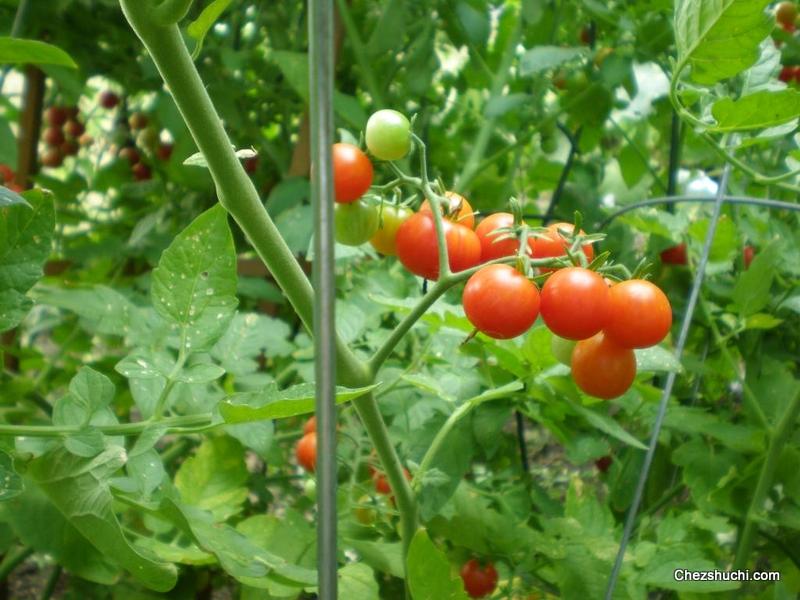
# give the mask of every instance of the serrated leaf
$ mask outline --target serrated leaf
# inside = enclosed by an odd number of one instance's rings
[[[280,391],[274,382],[259,392],[248,392],[233,394],[220,403],[219,410],[226,423],[242,423],[267,419],[277,419],[312,413],[315,408],[315,386],[311,384],[300,384]],[[353,389],[336,386],[336,403],[340,404],[357,398],[375,389],[379,384]]]
[[[661,346],[653,346],[653,347],[635,350],[637,366],[637,372],[678,372],[682,371],[682,367],[679,361],[675,357],[673,352],[665,347]]]
[[[527,76],[537,74],[543,71],[557,67],[563,64],[576,59],[586,54],[586,50],[581,48],[574,48],[555,46],[538,46],[524,53],[520,59],[520,76]]]
[[[795,120],[800,114],[800,92],[788,88],[783,90],[775,91],[762,90],[734,100],[728,97],[723,98],[714,103],[712,107],[712,114],[718,124],[708,131],[718,132],[726,132],[759,130],[777,126]]]
[[[0,502],[6,501],[18,496],[24,491],[24,484],[22,478],[15,470],[13,457],[4,451],[0,450]]]
[[[171,245],[163,252],[157,268],[153,271],[151,293],[153,305],[160,315],[183,329],[185,349],[192,351],[205,350],[220,337],[227,327],[238,303],[236,296],[236,256],[226,211],[218,204],[202,214],[174,239]]]
[[[114,501],[108,485],[108,477],[125,463],[125,453],[121,447],[113,446],[91,459],[78,457],[68,453],[63,449],[54,450],[32,461],[27,472],[45,492],[48,497],[70,523],[79,531],[106,557],[128,571],[139,583],[153,590],[165,592],[173,588],[177,580],[177,570],[173,565],[157,561],[135,549],[126,538],[114,511]]]
[[[37,40],[23,39],[8,37],[0,37],[0,64],[47,64],[73,68],[77,68],[77,64],[66,52],[55,46]]]
[[[215,364],[206,363],[202,364],[196,364],[185,368],[180,371],[175,378],[176,381],[195,384],[208,383],[217,379],[225,374],[225,369]]]
[[[752,262],[750,268],[740,274],[734,287],[732,296],[733,304],[741,316],[746,317],[753,315],[761,311],[770,302],[771,296],[770,291],[776,270],[778,254],[775,246],[771,245],[758,252]]]
[[[646,450],[647,448],[644,444],[630,434],[615,420],[594,410],[587,408],[569,400],[567,400],[571,408],[591,425],[596,428],[632,447],[641,450]]]
[[[755,63],[759,56],[759,44],[769,33],[773,25],[764,9],[770,0],[678,0],[675,5],[674,29],[679,62],[686,62],[691,68],[691,77],[696,82],[707,85],[735,76]]]

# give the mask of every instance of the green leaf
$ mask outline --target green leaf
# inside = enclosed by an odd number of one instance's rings
[[[79,457],[69,454],[63,449],[56,449],[31,462],[27,471],[69,522],[106,557],[126,570],[141,584],[153,590],[165,592],[173,588],[177,580],[177,571],[174,565],[161,562],[135,549],[126,538],[114,511],[114,501],[108,485],[108,477],[121,467],[126,459],[124,449],[114,445],[92,459]]]
[[[221,414],[227,423],[241,423],[269,419],[277,419],[312,413],[315,407],[315,386],[311,384],[301,384],[279,391],[277,384],[271,384],[259,392],[247,392],[235,394],[228,397],[220,404],[219,409]],[[379,384],[354,389],[337,386],[336,403],[340,404],[357,398],[375,389]]]
[[[270,55],[277,64],[289,84],[304,101],[309,102],[309,79],[308,56],[304,53],[285,51],[273,51]],[[334,109],[339,116],[356,129],[362,129],[366,123],[367,116],[359,102],[355,97],[334,90]]]
[[[23,205],[29,208],[32,208],[30,206],[23,196],[4,186],[0,186],[0,208],[17,205]]]
[[[184,231],[180,233],[163,253],[157,268],[153,271],[151,294],[153,305],[161,316],[181,327],[185,335],[184,345],[187,350],[196,351],[208,348],[220,337],[227,327],[238,303],[236,296],[236,256],[231,232],[227,222],[227,213],[220,204],[197,217]]]
[[[534,75],[542,72],[546,70],[554,68],[583,56],[588,52],[582,48],[574,48],[555,46],[538,46],[524,53],[520,59],[520,76],[525,76]]]
[[[20,495],[24,491],[24,486],[22,478],[15,470],[13,457],[4,451],[0,450],[0,502],[7,501]]]
[[[129,332],[131,324],[140,320],[140,311],[130,300],[115,289],[102,285],[97,285],[87,288],[59,288],[39,285],[35,291],[35,299],[39,303],[71,311],[80,317],[84,325],[90,332],[99,334],[124,336]]]
[[[292,330],[285,321],[260,314],[240,312],[234,317],[226,331],[211,351],[211,355],[219,362],[226,371],[234,375],[246,375],[256,372],[259,368],[258,358],[262,355],[269,358],[280,356],[288,356],[296,349],[288,340]]]
[[[230,4],[232,0],[214,0],[212,3],[206,6],[196,20],[189,24],[187,28],[187,32],[189,36],[196,40],[197,44],[193,53],[193,58],[198,55],[202,47],[204,39],[210,29]]]
[[[582,406],[568,399],[565,399],[573,411],[586,420],[590,425],[632,447],[642,450],[648,449],[644,444],[630,434],[615,420],[594,410]]]
[[[338,570],[338,591],[339,597],[343,598],[365,600],[380,600],[378,583],[374,573],[370,567],[363,563],[349,563]]]
[[[687,63],[691,68],[691,77],[695,82],[707,85],[735,76],[755,63],[759,56],[759,44],[769,33],[774,24],[764,9],[770,0],[678,0],[675,5],[674,27],[679,63]]]
[[[633,147],[632,145],[625,145],[619,153],[617,158],[624,182],[628,188],[632,188],[640,181],[642,177],[647,171],[647,165],[645,161]]]
[[[175,486],[180,491],[182,500],[186,503],[211,512],[216,520],[225,520],[241,511],[249,493],[246,485],[248,474],[244,459],[243,450],[239,442],[228,436],[207,438],[199,447],[194,455],[183,462],[175,476]]]
[[[749,268],[740,274],[734,287],[732,298],[734,307],[742,317],[746,317],[756,314],[766,307],[772,298],[770,292],[777,266],[778,257],[777,246],[771,245],[757,253]]]
[[[315,570],[293,564],[281,557],[260,547],[246,536],[225,523],[216,523],[210,513],[195,507],[180,504],[171,499],[166,499],[162,506],[162,510],[169,519],[177,524],[181,530],[190,535],[200,548],[215,555],[226,572],[238,580],[249,585],[266,577],[270,577],[283,584],[297,586],[315,586],[317,582]]]
[[[55,223],[55,215],[52,197],[39,191],[25,193],[30,204],[16,204],[0,208],[0,332],[14,327],[20,323],[30,308],[32,303],[25,294],[41,278],[43,265],[50,253]]]
[[[463,588],[463,584],[460,578],[451,576],[451,566],[445,554],[435,546],[424,529],[420,529],[414,536],[410,545],[407,562],[407,580],[413,600],[468,600]]]
[[[788,88],[783,90],[773,91],[762,90],[739,98],[734,100],[728,97],[723,98],[714,103],[712,107],[712,114],[718,124],[708,130],[715,132],[726,132],[756,130],[769,128],[795,120],[800,114],[800,91]]]
[[[0,64],[47,64],[58,65],[77,69],[76,63],[66,52],[55,46],[40,41],[7,37],[0,37]]]
[[[174,379],[177,381],[196,384],[213,382],[225,374],[225,369],[213,363],[202,363],[189,366],[182,369]]]
[[[664,346],[655,346],[648,348],[635,350],[637,365],[637,372],[645,372],[649,371],[656,372],[678,372],[682,371],[682,367],[679,361],[675,357],[673,352]]]
[[[344,542],[347,547],[351,547],[356,551],[363,561],[371,566],[375,570],[400,578],[404,578],[403,559],[402,545],[398,542],[392,542],[374,541],[359,539],[346,539]]]
[[[60,512],[34,481],[26,476],[24,493],[6,502],[0,503],[0,522],[8,523],[21,542],[42,554],[51,556],[53,560],[75,576],[103,585],[112,586],[119,581],[121,573],[110,557],[105,555],[88,541],[86,537]]]

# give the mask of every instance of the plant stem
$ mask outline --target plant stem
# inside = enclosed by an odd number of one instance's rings
[[[93,429],[98,430],[104,434],[112,436],[117,435],[130,436],[139,434],[156,423],[167,428],[166,433],[180,433],[183,428],[203,427],[213,424],[213,419],[211,413],[206,414],[169,417],[156,421],[152,420],[114,425],[89,426]],[[85,428],[75,426],[29,425],[12,425],[0,424],[0,436],[17,437],[54,437],[79,433]]]
[[[758,521],[763,512],[765,502],[773,481],[780,456],[787,441],[800,414],[800,390],[798,390],[786,409],[783,415],[771,435],[768,449],[751,502],[748,508],[743,529],[739,538],[739,543],[733,565],[733,570],[744,569],[751,552],[758,529]]]
[[[667,179],[666,196],[674,196],[677,190],[678,176],[678,171],[680,167],[680,160],[682,137],[681,121],[678,113],[673,110],[671,121],[671,127],[670,150]]]
[[[52,571],[49,576],[40,596],[40,600],[49,600],[55,591],[62,573],[62,569],[61,565],[54,565]]]
[[[558,181],[557,186],[552,196],[549,204],[542,219],[542,224],[547,225],[551,218],[562,196],[565,189],[569,174],[574,163],[574,159],[577,151],[582,131],[581,127],[575,132],[574,136],[567,134],[570,144],[570,148],[568,156]]]
[[[33,548],[27,547],[22,547],[5,555],[0,563],[0,581],[4,581],[16,567],[27,559],[34,552]]]

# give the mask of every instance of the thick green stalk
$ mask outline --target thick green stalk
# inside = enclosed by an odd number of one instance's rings
[[[161,27],[150,18],[148,5],[140,0],[120,0],[124,14],[150,54],[172,94],[178,108],[207,163],[217,188],[221,203],[237,222],[297,312],[308,331],[312,331],[313,307],[313,290],[308,280],[261,203],[255,188],[239,161],[176,26]],[[404,531],[404,542],[409,543],[417,527],[417,511],[411,489],[403,474],[402,465],[391,442],[374,398],[371,394],[357,399],[354,404],[374,445],[397,499]],[[355,356],[347,345],[337,336],[337,376],[340,383],[354,388],[372,383],[373,378],[367,366]]]
[[[789,404],[771,436],[766,456],[760,472],[754,495],[748,508],[743,529],[739,538],[739,542],[733,566],[734,570],[744,569],[751,553],[755,538],[758,533],[758,523],[768,494],[773,484],[774,477],[782,451],[791,434],[800,414],[800,389]]]

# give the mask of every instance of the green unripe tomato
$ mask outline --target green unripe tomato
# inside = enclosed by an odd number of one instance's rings
[[[571,363],[572,352],[577,342],[572,340],[569,340],[553,334],[551,340],[551,350],[558,361],[570,367]]]
[[[371,504],[371,499],[367,494],[358,499],[358,505],[353,510],[354,517],[361,525],[368,526],[374,524],[377,518],[377,513],[376,509],[369,505]]]
[[[312,502],[316,502],[317,496],[317,490],[316,481],[313,477],[309,477],[304,483],[304,493]]]
[[[407,155],[410,149],[411,141],[411,132],[409,120],[402,114],[392,109],[383,109],[372,114],[367,123],[365,137],[368,150],[375,157],[381,160],[391,161],[400,159]]]
[[[335,238],[338,243],[351,246],[358,246],[368,241],[377,231],[379,224],[379,215],[377,207],[359,200],[348,204],[336,203],[334,216],[335,232]]]
[[[557,138],[553,135],[542,135],[540,143],[541,149],[545,154],[551,154],[557,150],[558,146]]]

